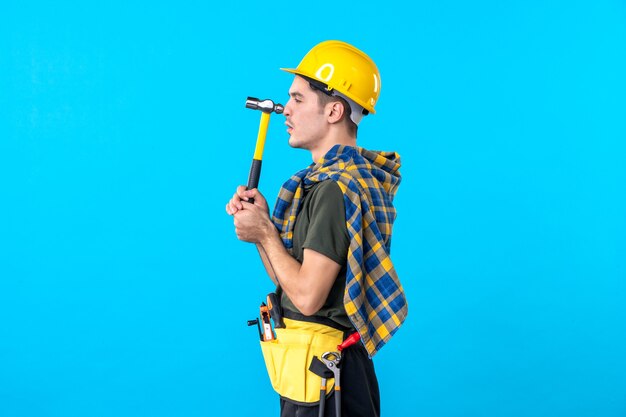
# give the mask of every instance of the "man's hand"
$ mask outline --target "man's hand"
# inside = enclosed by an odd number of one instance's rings
[[[266,201],[262,194],[256,189],[248,190],[242,185],[238,186],[236,192],[226,205],[226,211],[228,215],[233,215],[244,208],[242,202],[247,202],[250,198],[254,198],[256,206],[263,208],[268,213],[268,206]]]
[[[265,238],[271,233],[276,233],[275,228],[269,217],[269,213],[267,203],[262,194],[256,189],[248,190],[243,186],[239,186],[236,192],[230,201],[226,204],[226,212],[234,217],[235,232],[238,238],[243,241],[254,243],[258,243]],[[254,198],[254,205],[248,202],[249,198]]]

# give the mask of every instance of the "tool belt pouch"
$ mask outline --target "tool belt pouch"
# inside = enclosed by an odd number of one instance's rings
[[[284,399],[302,405],[318,405],[320,398],[321,377],[308,370],[315,356],[319,358],[327,351],[337,351],[337,346],[343,342],[343,332],[328,326],[321,324],[288,319],[284,319],[286,328],[275,328],[276,340],[260,342],[263,355],[270,380],[275,391]],[[334,379],[328,378],[325,392],[330,393],[334,385]]]

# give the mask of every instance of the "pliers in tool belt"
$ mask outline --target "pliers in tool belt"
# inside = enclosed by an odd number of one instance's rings
[[[322,361],[330,371],[332,371],[334,379],[334,388],[336,417],[341,417],[341,395],[340,372],[341,353],[337,352],[325,352],[321,357]],[[322,386],[320,398],[320,402],[319,417],[324,417],[325,396],[326,378],[322,378]]]

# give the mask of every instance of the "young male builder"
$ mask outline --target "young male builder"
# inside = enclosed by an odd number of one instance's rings
[[[256,244],[267,272],[277,286],[284,314],[289,320],[286,330],[311,322],[337,329],[345,335],[358,330],[362,341],[343,351],[341,356],[341,416],[366,417],[380,415],[379,389],[371,357],[384,345],[405,319],[407,312],[406,300],[389,255],[392,229],[395,213],[392,201],[400,181],[400,159],[396,153],[369,151],[356,146],[357,127],[363,116],[373,112],[380,93],[380,75],[374,62],[363,52],[342,41],[327,41],[314,46],[295,69],[282,69],[295,75],[284,110],[290,147],[310,150],[313,163],[286,182],[279,194],[272,218],[265,199],[258,190],[240,186],[226,206],[227,214],[233,215],[236,234],[240,240]],[[324,411],[320,414],[316,403],[303,403],[301,399],[290,398],[281,391],[281,416],[335,416],[334,395],[329,393]],[[299,372],[290,371],[282,379],[303,379],[307,370]],[[325,327],[314,328],[313,332],[326,333]]]

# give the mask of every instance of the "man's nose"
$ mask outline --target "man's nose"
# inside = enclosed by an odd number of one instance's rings
[[[291,104],[291,100],[292,99],[288,100],[284,107],[283,114],[285,117],[289,117],[291,113],[291,109],[290,102]]]

